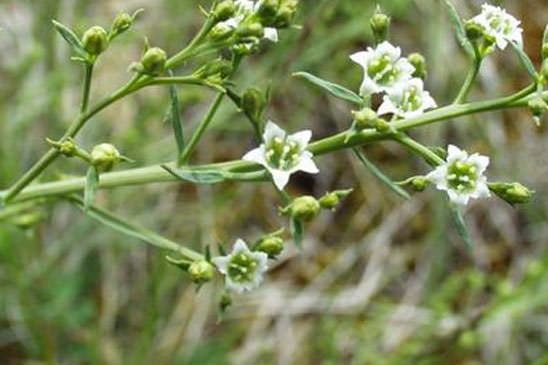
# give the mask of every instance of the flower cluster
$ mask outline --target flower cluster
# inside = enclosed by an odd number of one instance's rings
[[[427,175],[427,178],[436,185],[437,189],[446,191],[451,201],[460,205],[466,205],[471,198],[475,199],[490,196],[487,180],[484,173],[489,163],[489,158],[476,153],[471,155],[464,151],[453,145],[449,145],[447,158],[444,164],[439,165],[437,168]]]
[[[513,42],[521,47],[523,43],[522,36],[523,31],[520,27],[520,21],[511,15],[507,13],[505,9],[487,4],[483,4],[481,13],[470,20],[470,22],[479,25],[482,29],[484,33],[484,36],[488,37],[496,44],[499,49],[504,50],[507,46],[509,42]]]
[[[298,171],[302,171],[314,174],[320,172],[312,159],[312,153],[306,150],[308,144],[312,136],[312,132],[308,130],[302,131],[289,135],[274,123],[270,121],[266,125],[263,137],[263,143],[257,148],[244,155],[243,160],[255,162],[264,166],[270,173],[277,188],[281,190],[287,185],[291,174]]]
[[[381,106],[378,111],[378,115],[393,114],[397,117],[410,117],[422,114],[425,110],[438,106],[428,92],[424,91],[423,82],[420,78],[413,77],[416,69],[407,58],[401,57],[401,49],[392,45],[388,41],[384,41],[375,48],[370,48],[366,51],[358,52],[350,56],[351,60],[359,64],[364,69],[364,79],[360,88],[360,94],[365,98],[372,94],[386,92]]]

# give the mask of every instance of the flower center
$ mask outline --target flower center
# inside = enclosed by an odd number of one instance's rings
[[[239,283],[243,283],[253,281],[255,275],[257,271],[258,261],[244,253],[239,253],[234,255],[233,255],[229,262],[227,273],[230,278],[234,281]]]
[[[274,137],[266,147],[266,160],[271,167],[282,170],[288,170],[295,166],[298,162],[301,151],[301,149],[299,145],[293,141],[289,141],[286,139],[282,139],[278,137]]]
[[[476,185],[477,177],[477,167],[473,164],[459,161],[452,164],[448,167],[448,172],[447,176],[448,184],[450,188],[459,192],[466,192],[474,190]]]
[[[422,98],[416,86],[412,86],[404,92],[400,107],[404,111],[413,111],[417,110],[421,107],[422,103]]]
[[[378,83],[384,85],[390,85],[395,83],[399,74],[399,70],[394,66],[391,59],[389,55],[385,54],[369,63],[367,71],[369,77],[376,81]]]

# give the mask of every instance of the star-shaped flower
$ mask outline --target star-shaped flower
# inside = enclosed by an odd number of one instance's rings
[[[370,47],[365,51],[358,52],[350,56],[351,60],[361,65],[364,70],[364,78],[360,90],[360,95],[365,96],[381,92],[387,92],[393,88],[396,84],[410,80],[415,69],[406,58],[401,58],[401,49],[386,41],[378,45],[375,49]]]
[[[471,155],[455,146],[449,144],[448,149],[448,155],[445,163],[439,166],[433,171],[426,176],[430,181],[436,184],[437,189],[447,191],[451,201],[460,205],[466,205],[471,197],[474,199],[485,197],[489,197],[490,193],[484,173],[489,163],[489,158],[476,153]]]
[[[263,137],[263,144],[244,155],[243,160],[255,162],[264,166],[270,173],[277,188],[281,190],[286,186],[292,173],[299,171],[315,174],[319,171],[312,158],[312,153],[306,150],[308,144],[312,136],[312,132],[308,130],[302,131],[289,135],[274,123],[270,121],[266,125]]]
[[[423,81],[418,78],[414,78],[406,82],[399,83],[395,86],[385,95],[382,103],[378,110],[378,115],[393,114],[399,117],[408,118],[422,114],[425,110],[437,107],[436,103],[428,91],[424,91]]]
[[[521,47],[523,43],[522,36],[523,29],[519,26],[521,22],[511,15],[507,13],[505,9],[487,4],[482,4],[482,12],[470,20],[482,26],[487,35],[493,37],[498,48],[504,50],[507,46],[509,42],[515,42]]]
[[[249,249],[247,245],[242,239],[238,239],[235,243],[232,251],[229,255],[216,257],[211,259],[220,272],[225,275],[225,283],[227,290],[238,293],[249,291],[258,287],[262,280],[263,274],[267,269],[268,254],[261,252],[254,252]]]

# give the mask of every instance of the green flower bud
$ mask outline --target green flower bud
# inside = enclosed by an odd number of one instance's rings
[[[371,109],[366,107],[358,111],[352,111],[353,119],[354,117],[355,125],[356,129],[361,130],[369,127],[373,127],[378,117],[375,111]]]
[[[222,312],[226,311],[226,309],[232,305],[232,299],[229,293],[225,291],[225,292],[222,293],[219,304],[219,307],[221,311]]]
[[[280,5],[280,0],[263,0],[259,8],[257,13],[262,20],[267,20],[267,24],[269,19],[271,19],[277,15]]]
[[[126,31],[132,26],[133,22],[133,17],[127,13],[120,13],[115,19],[112,26],[112,32],[117,35],[122,33]]]
[[[69,139],[62,142],[55,147],[65,156],[71,158],[69,157],[73,157],[77,154],[78,148],[76,144],[73,139]]]
[[[222,59],[217,59],[209,62],[205,65],[195,72],[195,76],[199,78],[203,78],[204,79],[215,75],[219,75],[223,79],[229,77],[233,70],[232,62]]]
[[[544,101],[542,97],[535,97],[528,102],[528,106],[534,116],[539,118],[545,114],[548,109],[548,104]]]
[[[478,40],[484,36],[484,28],[479,24],[473,21],[467,21],[465,25],[465,31],[466,35],[469,40],[474,41]]]
[[[260,240],[257,246],[256,245],[256,250],[262,252],[266,253],[269,257],[274,258],[281,254],[284,248],[284,242],[282,238],[274,236],[266,236]]]
[[[381,12],[380,8],[377,8],[376,13],[371,17],[370,22],[371,28],[373,32],[376,42],[380,43],[387,39],[389,29],[391,20],[389,16]]]
[[[343,198],[350,194],[354,189],[349,189],[347,190],[339,190],[327,193],[322,197],[319,200],[320,207],[323,209],[334,210],[339,204],[342,198]]]
[[[167,55],[165,51],[158,47],[154,47],[147,50],[141,60],[141,64],[143,68],[144,73],[156,76],[160,74],[165,70],[165,66],[167,61]]]
[[[421,54],[417,53],[413,53],[408,56],[408,58],[409,62],[414,66],[415,70],[415,71],[412,76],[417,77],[422,79],[426,79],[427,75],[426,63],[424,58]]]
[[[298,219],[305,221],[311,221],[319,212],[321,208],[319,202],[312,196],[302,196],[297,198],[293,201],[289,207],[289,210],[292,217]]]
[[[249,88],[244,91],[242,96],[241,107],[244,112],[249,115],[257,119],[261,116],[263,112],[266,105],[266,98],[259,89],[253,88]]]
[[[208,262],[204,260],[196,261],[189,265],[188,272],[192,281],[196,284],[201,285],[209,281],[213,278],[215,271],[213,265]]]
[[[108,35],[105,29],[99,26],[93,26],[87,30],[84,34],[82,38],[82,43],[85,50],[91,55],[96,56],[100,54],[106,50],[108,46]]]
[[[290,26],[293,20],[297,10],[298,6],[298,1],[294,0],[282,0],[278,11],[272,24],[273,27],[278,28],[286,28]]]
[[[111,169],[113,165],[121,161],[121,156],[119,152],[113,144],[104,143],[96,146],[92,149],[91,156],[91,160],[92,164],[102,171],[107,171]]]
[[[214,19],[218,22],[224,21],[230,18],[235,14],[236,8],[234,2],[231,0],[225,0],[218,4],[213,12],[213,15]]]
[[[228,26],[224,24],[216,24],[212,29],[209,34],[209,37],[214,40],[218,41],[228,39],[233,33],[234,35],[235,29],[232,27]]]
[[[425,190],[430,184],[430,180],[428,179],[424,176],[415,176],[417,177],[413,177],[409,183],[413,190],[417,192],[421,192]]]
[[[237,29],[236,33],[238,37],[242,38],[246,38],[255,37],[260,38],[263,36],[264,30],[263,26],[259,23],[257,22],[253,22],[255,23],[244,24]]]
[[[524,204],[529,202],[534,194],[534,191],[529,190],[528,188],[517,182],[511,183],[498,182],[496,183],[490,183],[489,186],[490,190],[494,192],[497,196],[511,204]]]

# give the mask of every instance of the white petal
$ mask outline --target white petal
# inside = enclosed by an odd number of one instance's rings
[[[319,173],[319,170],[312,158],[312,154],[310,152],[306,151],[305,151],[301,157],[300,156],[299,162],[292,171],[305,171],[303,172],[314,174]]]
[[[437,104],[433,98],[431,96],[429,92],[425,91],[422,98],[423,105],[422,106],[424,110],[430,109],[437,108]]]
[[[265,130],[263,136],[264,142],[268,144],[271,140],[277,137],[281,139],[285,139],[286,133],[286,132],[273,122],[269,120],[265,126]]]
[[[392,44],[387,41],[384,41],[376,47],[375,51],[376,55],[382,56],[383,55],[389,55],[391,60],[394,62],[395,61],[401,56],[401,49],[402,48],[393,46]]]
[[[448,190],[447,179],[447,167],[445,164],[439,166],[434,170],[431,172],[426,176],[428,180],[435,184],[437,189],[440,190]]]
[[[449,189],[447,192],[449,196],[449,197],[452,202],[462,206],[467,205],[470,198],[469,194],[460,194],[453,190]]]
[[[452,162],[466,159],[468,156],[467,152],[463,150],[460,150],[457,146],[451,145],[449,145],[447,149],[448,153],[447,160],[447,162],[451,163]]]
[[[377,111],[378,116],[379,115],[394,114],[398,114],[399,110],[392,100],[386,95],[385,95],[383,99],[383,102]]]
[[[233,281],[230,277],[226,276],[225,278],[225,282],[226,288],[229,292],[234,292],[240,294],[246,291],[246,287],[240,283]]]
[[[491,196],[491,194],[487,184],[486,178],[483,175],[476,183],[476,188],[472,195],[475,198],[486,198]]]
[[[267,166],[267,162],[265,158],[265,149],[264,145],[261,145],[261,146],[250,151],[245,154],[242,158],[243,160],[253,162],[260,164],[264,166]]]
[[[415,71],[415,67],[405,58],[401,58],[403,59],[399,59],[395,64],[395,67],[400,71],[400,75],[399,76],[398,81],[403,81],[408,80],[412,78],[412,75]]]
[[[364,69],[367,68],[369,60],[370,60],[371,54],[370,52],[362,51],[350,55],[350,59],[356,63],[362,66]]]
[[[265,29],[264,27],[264,32],[263,37],[266,39],[270,40],[270,41],[275,43],[278,42],[278,32],[276,28],[266,27]]]
[[[381,89],[372,79],[367,76],[365,76],[363,81],[360,87],[360,96],[367,96],[382,91],[382,87]]]
[[[490,160],[489,157],[481,155],[474,153],[468,158],[468,162],[473,164],[476,165],[477,169],[478,169],[477,173],[478,175],[482,175],[486,169],[489,164]]]
[[[248,247],[246,243],[241,239],[237,239],[233,247],[232,255],[240,253],[251,254],[251,252]]]
[[[271,168],[270,172],[272,176],[274,184],[280,191],[284,189],[288,182],[290,177],[290,172],[280,170],[272,169]]]
[[[297,143],[301,149],[305,149],[309,142],[312,136],[312,132],[309,130],[305,130],[290,135],[288,136],[288,140]]]
[[[227,273],[228,264],[230,260],[231,256],[218,256],[220,257],[216,257],[212,258],[212,261],[221,273],[226,275]]]

